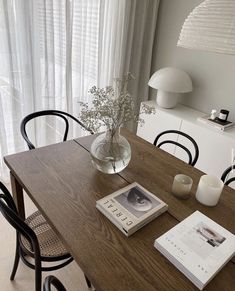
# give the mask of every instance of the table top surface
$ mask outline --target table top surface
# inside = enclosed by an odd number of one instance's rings
[[[220,200],[216,207],[206,207],[197,202],[194,196],[198,182],[202,172],[125,130],[121,132],[128,139],[132,149],[132,156],[130,164],[121,173],[113,175],[104,174],[96,170],[91,163],[89,149],[94,136],[89,136],[36,149],[4,157],[5,161],[12,173],[56,232],[81,268],[94,285],[97,290],[144,290],[198,290],[195,286],[162,255],[153,246],[155,239],[164,233],[196,210],[200,211],[235,234],[235,190],[225,186]],[[169,205],[168,211],[129,237],[125,237],[114,225],[95,208],[97,200],[135,181],[153,193]],[[207,290],[231,290],[235,283],[235,259],[233,258],[207,286]],[[190,200],[180,200],[171,195],[171,186],[175,175],[181,173],[191,176],[194,181]]]

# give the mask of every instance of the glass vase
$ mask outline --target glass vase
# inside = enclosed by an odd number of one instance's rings
[[[93,142],[91,146],[91,152],[92,162],[95,167],[100,171],[109,174],[114,174],[119,172],[123,170],[127,166],[130,161],[131,157],[131,148],[129,143],[126,138],[120,135],[120,128],[117,129],[109,130],[106,132],[99,135]]]

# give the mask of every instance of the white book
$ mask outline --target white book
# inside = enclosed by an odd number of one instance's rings
[[[217,116],[214,120],[210,119],[210,115],[205,115],[207,116],[199,117],[198,116],[197,120],[209,126],[218,130],[219,130],[223,131],[231,128],[235,126],[235,123],[230,121],[221,122],[218,118]]]
[[[153,194],[137,183],[135,182],[101,199],[96,202],[96,208],[100,210],[105,216],[127,236],[129,236],[145,225],[164,212],[168,209],[168,205],[161,200]]]
[[[235,254],[235,236],[230,232],[197,210],[191,215],[181,222],[157,239],[155,241],[154,246],[189,279],[201,290],[205,287],[222,268]]]

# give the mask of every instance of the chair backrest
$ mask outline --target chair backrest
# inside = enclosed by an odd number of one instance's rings
[[[179,147],[184,150],[187,154],[189,159],[188,164],[192,165],[193,166],[195,165],[198,159],[199,155],[199,150],[198,146],[196,142],[192,137],[185,133],[177,130],[166,130],[157,135],[157,136],[155,139],[153,144],[158,147],[160,148],[162,145],[167,144],[173,144]],[[194,148],[194,157],[188,148],[177,141],[167,139],[158,143],[159,140],[163,135],[172,134],[180,135],[186,138],[190,141]]]
[[[57,289],[55,290],[62,291],[66,291],[66,290],[62,283],[54,276],[50,275],[51,276],[47,276],[45,279],[43,287],[43,291],[51,291],[51,286],[53,286]]]
[[[89,129],[80,121],[69,113],[57,110],[44,110],[42,111],[38,111],[30,114],[24,117],[21,123],[20,128],[21,133],[28,146],[30,150],[33,149],[35,149],[35,147],[31,141],[29,139],[26,130],[26,124],[31,120],[38,117],[42,116],[46,116],[50,115],[59,117],[60,118],[65,122],[65,129],[63,139],[63,141],[66,141],[67,139],[69,128],[69,123],[67,117],[71,118],[73,120],[86,130],[93,134],[93,132]]]
[[[229,174],[235,169],[235,165],[232,165],[226,169],[223,173],[221,177],[221,179],[224,183],[225,185],[229,185],[231,183],[235,181],[235,177],[233,177],[229,178]]]
[[[38,241],[36,235],[32,229],[18,216],[18,212],[16,206],[12,197],[10,193],[6,187],[0,182],[0,211],[9,223],[16,229],[17,233],[21,233],[28,241],[35,256],[39,257],[40,255],[40,251]]]

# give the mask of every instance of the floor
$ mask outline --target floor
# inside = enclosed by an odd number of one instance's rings
[[[18,269],[14,281],[10,281],[9,277],[10,277],[14,259],[15,243],[15,232],[12,228],[6,221],[0,213],[0,287],[0,291],[23,291],[27,290],[34,291],[34,271],[27,267],[20,261]],[[68,291],[85,291],[92,290],[87,287],[84,277],[83,273],[79,267],[75,262],[73,262],[65,267],[59,270],[47,273],[43,273],[43,280],[47,275],[52,274],[56,276],[61,280]],[[35,207],[29,198],[24,194],[25,198],[26,210],[26,214],[28,215],[34,211]]]

